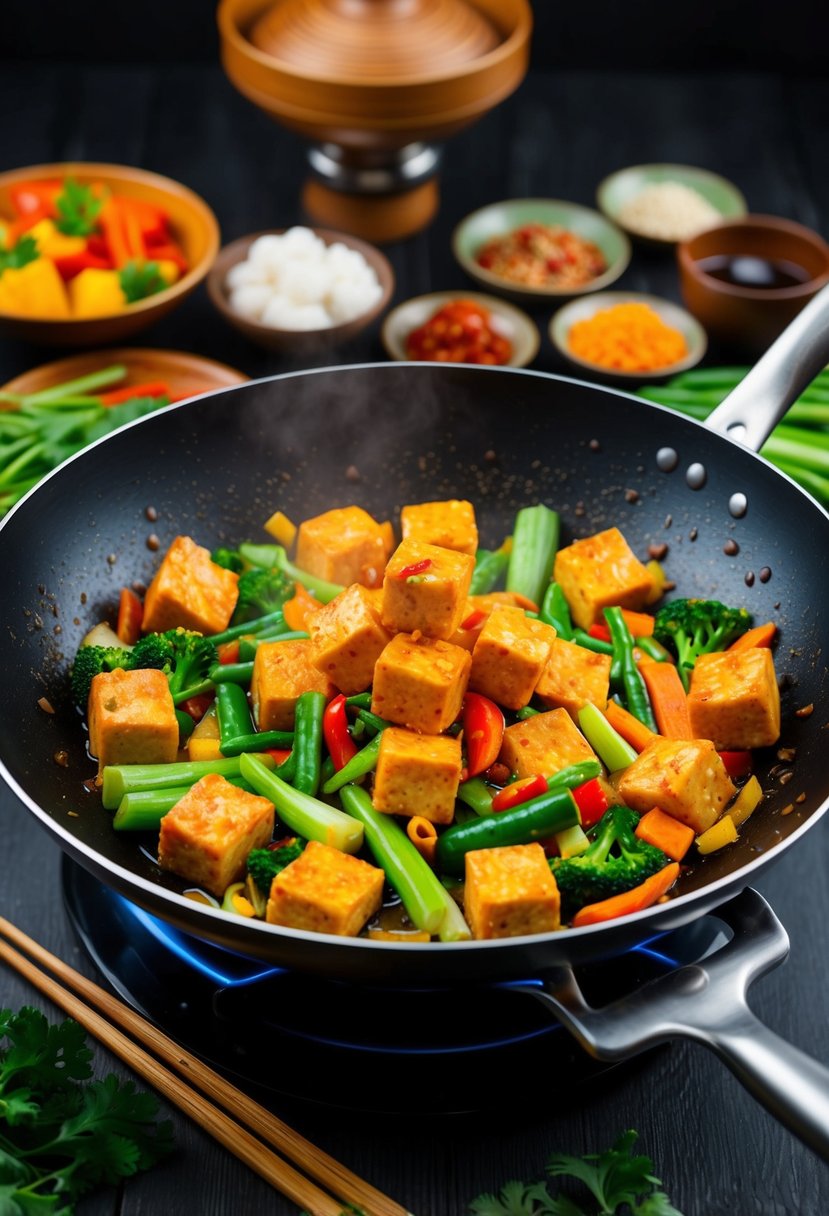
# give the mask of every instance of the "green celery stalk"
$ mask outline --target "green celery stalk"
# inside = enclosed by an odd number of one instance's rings
[[[243,753],[239,758],[241,774],[259,794],[273,802],[279,819],[293,831],[309,840],[315,840],[351,854],[357,853],[363,844],[364,832],[362,824],[350,815],[292,787],[273,773],[258,754]]]
[[[637,753],[615,730],[595,704],[587,703],[578,712],[579,726],[586,739],[610,772],[625,768],[636,759]]]
[[[552,575],[554,561],[559,542],[560,522],[558,514],[543,503],[518,510],[515,521],[512,547],[509,557],[506,578],[506,589],[523,595],[536,604],[540,604]]]

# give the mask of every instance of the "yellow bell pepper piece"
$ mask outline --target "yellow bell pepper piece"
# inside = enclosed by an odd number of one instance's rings
[[[170,260],[165,259],[153,260],[158,269],[159,273],[165,284],[171,285],[178,281],[180,277],[180,270],[178,264]]]
[[[71,256],[85,252],[87,240],[83,237],[67,235],[60,232],[53,221],[47,218],[40,221],[29,229],[28,235],[36,239],[38,251],[41,255],[50,258],[57,258]]]
[[[264,528],[277,542],[287,549],[291,548],[297,532],[297,527],[283,512],[278,510],[264,523]]]
[[[212,704],[195,727],[188,742],[187,748],[188,756],[191,761],[202,760],[214,760],[223,758],[220,749],[220,733],[215,704]]]
[[[62,319],[70,316],[69,302],[64,284],[53,263],[45,258],[39,258],[20,268],[9,268],[0,275],[0,308],[29,317]]]
[[[715,851],[736,840],[738,836],[736,825],[730,815],[726,814],[711,827],[695,839],[698,850],[701,854],[707,854]]]
[[[740,791],[727,813],[737,828],[747,820],[762,800],[763,795],[761,786],[756,776],[752,775]]]
[[[69,286],[72,314],[77,318],[109,315],[122,311],[128,306],[121,286],[118,271],[88,268],[82,271],[70,281]]]

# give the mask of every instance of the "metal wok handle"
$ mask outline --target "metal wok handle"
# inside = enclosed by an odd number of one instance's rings
[[[519,986],[547,1005],[594,1058],[621,1061],[673,1038],[689,1038],[713,1050],[766,1109],[825,1160],[829,1160],[829,1070],[777,1036],[756,1018],[745,1003],[749,984],[785,959],[789,944],[785,930],[765,900],[749,888],[714,913],[734,930],[733,938],[711,956],[667,974],[615,1003],[597,1010],[586,1004],[571,967],[558,967],[545,978],[542,986]]]
[[[760,448],[787,409],[829,361],[829,286],[826,286],[809,302],[761,357],[739,384],[707,418],[705,426],[718,433],[737,440],[754,451]]]

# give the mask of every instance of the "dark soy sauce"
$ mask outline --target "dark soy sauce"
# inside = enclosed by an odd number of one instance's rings
[[[769,258],[752,255],[736,255],[725,254],[709,256],[698,260],[697,265],[706,275],[735,286],[768,290],[798,286],[808,281],[812,276],[803,266],[786,259]]]

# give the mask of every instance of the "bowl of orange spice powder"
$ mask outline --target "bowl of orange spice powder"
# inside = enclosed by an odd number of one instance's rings
[[[549,330],[552,343],[571,364],[607,379],[643,381],[666,378],[697,364],[707,350],[706,332],[690,313],[670,301],[647,295],[609,292],[575,300],[558,311],[551,320]]]

